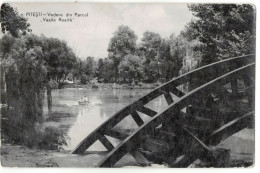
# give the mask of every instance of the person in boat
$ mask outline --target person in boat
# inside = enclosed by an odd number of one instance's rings
[[[83,101],[87,102],[88,104],[89,102],[89,98],[85,96],[83,97]]]
[[[83,97],[78,100],[79,104],[85,104],[90,103],[89,98],[85,96]]]

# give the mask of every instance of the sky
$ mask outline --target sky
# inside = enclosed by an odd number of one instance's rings
[[[192,18],[192,14],[188,9],[186,4],[169,3],[163,4],[126,4],[122,3],[117,4],[109,3],[43,3],[10,3],[10,5],[17,8],[18,12],[27,18],[33,33],[38,35],[43,34],[47,37],[55,37],[66,41],[71,48],[75,51],[77,56],[84,58],[91,56],[98,58],[107,57],[108,53],[107,50],[110,39],[112,38],[114,33],[120,25],[127,25],[133,30],[138,37],[139,42],[143,34],[146,31],[150,31],[158,33],[163,37],[168,37],[173,33],[177,36],[185,26]],[[62,22],[58,21],[59,17],[47,16],[49,12],[54,15],[59,14],[63,14],[62,18],[65,19],[72,18],[72,22]],[[32,16],[32,12],[41,12],[43,16]],[[42,19],[47,18],[51,20],[52,17],[57,20],[54,22],[47,22]],[[75,13],[80,14],[87,14],[87,17],[82,17],[75,16]],[[72,17],[66,17],[67,12],[68,13],[72,14]]]

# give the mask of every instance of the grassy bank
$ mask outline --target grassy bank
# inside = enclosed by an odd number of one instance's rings
[[[59,152],[55,151],[38,149],[25,147],[26,146],[14,145],[4,143],[1,147],[1,163],[3,167],[83,167],[87,168],[91,167],[95,167],[102,159],[105,156],[106,152],[87,152],[82,155],[78,155],[70,154],[70,151],[63,151],[65,150]],[[124,160],[119,161],[116,165],[116,167],[136,166],[140,167],[131,155],[127,154],[124,158]]]

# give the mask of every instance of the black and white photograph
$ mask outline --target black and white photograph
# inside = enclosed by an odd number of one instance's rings
[[[121,2],[2,2],[0,12],[0,100],[1,168],[44,168],[48,167],[91,168],[241,168],[252,169],[255,165],[255,125],[255,97],[256,23],[256,7],[252,3],[181,3]]]

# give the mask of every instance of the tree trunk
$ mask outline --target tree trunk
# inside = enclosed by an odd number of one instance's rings
[[[52,112],[52,101],[51,88],[50,86],[47,86],[47,98],[48,112],[50,115]]]
[[[43,112],[43,104],[44,96],[44,92],[40,90],[38,90],[37,93],[37,103],[38,101],[37,109],[38,107],[37,114],[37,118],[42,118]]]

